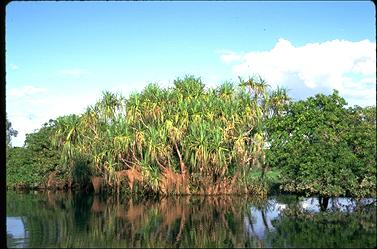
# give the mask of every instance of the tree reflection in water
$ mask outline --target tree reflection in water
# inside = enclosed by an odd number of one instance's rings
[[[368,204],[358,201],[352,200],[346,205],[337,199],[331,199],[332,205],[326,208],[319,204],[320,212],[311,212],[304,209],[300,203],[296,203],[288,208],[282,211],[279,219],[272,221],[275,228],[275,232],[266,234],[266,239],[271,242],[272,247],[296,247],[300,248],[309,247],[315,248],[319,247],[324,248],[376,248],[376,205],[375,200]]]
[[[319,204],[312,199],[303,201],[291,196],[271,198],[267,200],[254,200],[244,196],[187,196],[142,200],[125,198],[121,199],[111,196],[64,193],[19,194],[10,191],[7,195],[7,216],[26,217],[25,227],[29,236],[25,241],[26,247],[164,247],[298,247],[319,246],[364,247],[375,246],[376,218],[374,205],[352,212],[345,212],[343,202],[331,199],[328,210],[324,212],[308,210],[304,207]],[[11,244],[12,238],[9,234],[7,245]],[[363,204],[352,202],[354,208]]]

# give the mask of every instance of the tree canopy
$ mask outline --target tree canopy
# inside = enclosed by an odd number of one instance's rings
[[[281,116],[275,116],[266,123],[269,128],[270,141],[271,145],[267,155],[267,163],[272,167],[280,168],[282,172],[283,189],[287,191],[327,196],[352,195],[356,196],[375,195],[376,179],[376,170],[375,166],[376,154],[376,128],[375,107],[362,108],[358,107],[352,107],[347,109],[345,100],[335,91],[330,95],[318,94],[314,97],[291,103],[286,114]]]
[[[47,179],[48,173],[55,169],[59,163],[60,153],[51,146],[51,139],[54,129],[54,121],[50,120],[49,122],[44,124],[42,128],[35,132],[26,135],[25,143],[25,147],[17,147],[9,149],[9,153],[7,161],[6,173],[7,179],[7,186],[11,187],[26,188],[36,188],[42,186]]]
[[[240,80],[239,86],[229,83],[225,83],[214,89],[206,89],[200,78],[189,76],[175,80],[172,88],[162,89],[156,84],[150,84],[140,93],[132,93],[127,100],[119,94],[104,92],[103,97],[95,105],[88,107],[86,112],[81,115],[72,115],[57,119],[54,143],[62,152],[62,159],[68,170],[73,170],[78,159],[87,161],[93,175],[104,178],[109,187],[119,183],[119,173],[128,174],[128,178],[136,179],[144,190],[161,193],[209,193],[232,192],[236,186],[241,187],[246,191],[251,191],[246,176],[252,167],[261,167],[263,158],[263,145],[267,136],[263,127],[264,119],[278,110],[279,92],[270,91],[268,85],[261,79],[251,78],[247,81]]]

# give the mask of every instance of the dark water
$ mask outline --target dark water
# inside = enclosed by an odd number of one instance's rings
[[[6,202],[7,224],[7,247],[14,247],[111,247],[140,247],[250,247],[254,248],[285,247],[328,247],[376,248],[376,208],[374,199],[363,199],[358,201],[347,198],[330,199],[326,210],[321,209],[317,198],[298,198],[294,196],[279,196],[271,197],[266,200],[256,200],[243,196],[187,197],[141,200],[122,198],[66,193],[23,193],[7,192]]]

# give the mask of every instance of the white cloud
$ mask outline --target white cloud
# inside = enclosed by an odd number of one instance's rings
[[[26,134],[33,132],[37,129],[41,128],[44,123],[51,119],[55,119],[60,116],[71,114],[79,114],[85,111],[87,106],[94,104],[99,97],[101,96],[99,91],[95,90],[89,90],[84,93],[80,92],[76,92],[69,94],[44,90],[45,91],[39,91],[29,86],[20,89],[34,89],[34,93],[44,93],[42,94],[19,94],[19,92],[14,89],[9,90],[7,94],[6,106],[7,116],[11,123],[13,128],[18,131],[17,137],[11,139],[14,146],[23,146]]]
[[[222,51],[220,58],[224,63],[234,62],[233,58],[241,58],[240,62],[232,66],[234,75],[246,77],[258,74],[262,76],[272,86],[280,85],[287,86],[293,81],[312,91],[327,89],[328,90],[337,89],[340,93],[350,104],[371,105],[375,103],[376,61],[376,44],[368,40],[364,40],[357,42],[342,40],[334,40],[321,43],[309,43],[302,46],[294,46],[290,41],[280,38],[273,49],[266,51],[255,51],[247,53],[238,53],[230,51]]]
[[[59,73],[60,75],[69,76],[78,77],[82,76],[87,75],[90,73],[86,71],[81,69],[63,69],[65,70],[60,70]]]
[[[13,70],[16,70],[20,68],[15,64],[10,64],[10,68]]]
[[[12,128],[18,131],[18,133],[16,137],[12,137],[12,138],[11,142],[13,146],[23,146],[26,134],[32,132],[36,129],[40,128],[41,126],[40,122],[39,121],[34,119],[31,115],[28,116],[16,114],[17,115],[9,115],[9,112],[7,118],[11,121],[12,125]]]
[[[232,51],[226,50],[219,50],[217,51],[216,52],[221,55],[220,56],[221,61],[226,62],[224,63],[229,63],[237,61],[239,61],[243,58],[242,57],[241,55],[236,53]]]
[[[24,97],[24,96],[47,92],[47,89],[43,88],[41,88],[29,85],[24,86],[19,88],[12,88],[8,90],[7,95],[9,97]]]

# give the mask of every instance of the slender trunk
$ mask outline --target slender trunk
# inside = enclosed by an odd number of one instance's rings
[[[262,167],[261,180],[263,180],[265,175],[265,168],[263,165]]]
[[[133,145],[132,156],[135,161],[134,164],[138,165],[139,166],[140,166],[140,162],[137,158],[135,153],[136,149],[136,147],[135,142]]]
[[[265,215],[264,210],[261,210],[262,221],[263,221],[265,227],[269,232],[269,229]]]
[[[261,163],[262,170],[262,174],[261,176],[263,181],[266,172],[267,170],[267,168],[265,164],[265,156],[263,152],[262,151],[262,155],[260,156],[262,159],[260,163]]]
[[[328,206],[329,197],[319,197],[320,210],[322,211],[326,211],[326,210]]]
[[[256,233],[255,232],[253,223],[251,218],[249,214],[248,215],[248,219],[253,235],[255,236]]]
[[[158,159],[157,157],[156,160],[157,163],[164,172],[166,169],[166,167],[161,164]]]
[[[182,158],[182,156],[179,150],[177,143],[174,143],[180,162],[180,166],[181,172],[184,176],[186,173],[186,167],[184,162]]]

